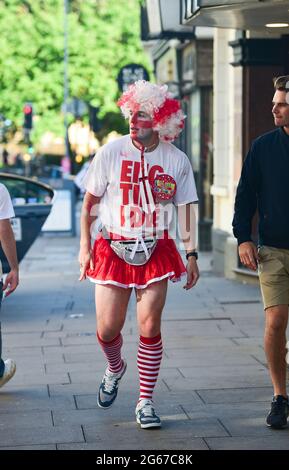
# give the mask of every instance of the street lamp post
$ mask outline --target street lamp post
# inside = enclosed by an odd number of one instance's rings
[[[64,108],[64,121],[65,143],[65,155],[62,163],[64,169],[67,173],[71,173],[71,162],[69,149],[68,130],[67,108],[68,102],[69,93],[68,62],[69,58],[68,49],[68,4],[69,0],[64,0]]]

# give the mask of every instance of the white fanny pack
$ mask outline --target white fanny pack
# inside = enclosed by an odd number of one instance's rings
[[[146,264],[154,251],[157,244],[157,238],[153,237],[149,238],[137,237],[136,239],[128,240],[111,240],[108,233],[107,229],[103,226],[102,230],[104,238],[108,240],[112,249],[117,255],[121,259],[127,263],[131,265],[140,266]]]

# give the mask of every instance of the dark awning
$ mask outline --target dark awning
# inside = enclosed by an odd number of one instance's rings
[[[244,0],[246,1],[234,0],[227,1],[219,0],[181,0],[181,21],[183,25],[220,27],[246,30],[247,29],[265,29],[265,24],[278,23],[289,23],[289,1],[271,0]],[[278,29],[283,34],[289,33],[289,26]]]

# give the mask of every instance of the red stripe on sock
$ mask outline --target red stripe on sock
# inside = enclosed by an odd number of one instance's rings
[[[142,342],[144,346],[147,345],[156,345],[160,340],[161,342],[161,334],[159,334],[156,336],[151,338],[140,336],[140,341]]]
[[[111,341],[107,342],[101,339],[97,331],[97,338],[102,349],[108,362],[108,367],[111,372],[116,373],[120,372],[122,368],[123,364],[121,357],[121,348],[123,343],[123,339],[121,333]]]
[[[140,391],[139,400],[146,398],[148,399],[152,399],[154,389],[158,376],[162,357],[162,353],[163,349],[162,346],[161,335],[160,334],[153,338],[148,338],[141,336],[140,337],[138,352],[137,364],[139,373]]]

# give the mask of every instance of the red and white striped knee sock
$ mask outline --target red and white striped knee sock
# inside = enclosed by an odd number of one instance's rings
[[[107,342],[102,340],[97,331],[97,338],[104,353],[108,361],[108,367],[111,372],[116,373],[120,372],[122,368],[123,364],[121,357],[121,349],[123,342],[123,338],[120,332],[112,341]]]
[[[161,362],[163,349],[162,346],[161,333],[155,337],[152,338],[148,338],[141,336],[140,337],[137,360],[137,364],[139,373],[140,385],[140,392],[139,401],[143,399],[152,399],[153,391],[157,380]]]

